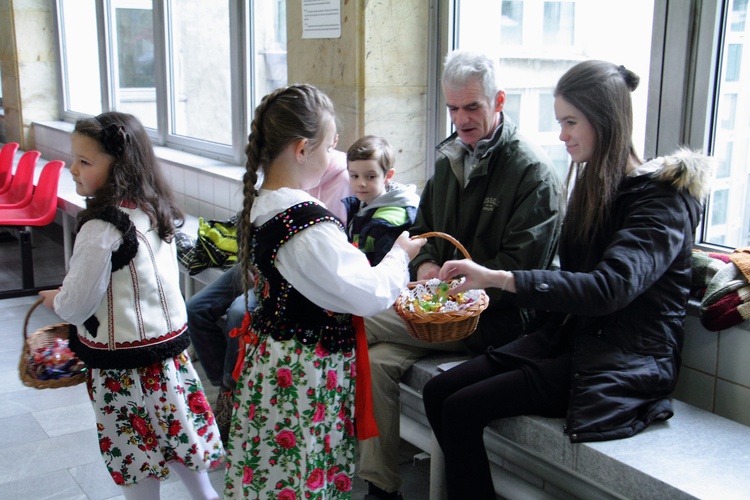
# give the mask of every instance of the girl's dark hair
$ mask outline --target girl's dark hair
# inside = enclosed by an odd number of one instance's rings
[[[347,151],[347,162],[363,160],[375,160],[385,175],[394,167],[395,161],[395,155],[392,147],[386,139],[378,136],[371,135],[367,135],[354,142]]]
[[[305,84],[296,84],[277,89],[264,97],[256,108],[245,152],[247,157],[245,173],[243,177],[243,188],[244,200],[240,226],[240,259],[242,263],[243,279],[243,288],[246,294],[251,287],[250,276],[252,265],[249,258],[251,253],[252,225],[250,218],[250,211],[256,195],[255,187],[258,180],[258,172],[269,167],[288,145],[298,140],[307,139],[313,151],[322,143],[326,122],[336,119],[332,102],[327,95],[313,86]]]
[[[587,60],[572,67],[559,80],[554,92],[555,97],[560,97],[580,111],[584,115],[596,132],[596,139],[591,158],[584,164],[571,163],[567,178],[566,186],[572,186],[566,217],[565,231],[576,240],[583,241],[595,236],[606,221],[618,187],[625,175],[626,166],[630,156],[638,157],[632,142],[633,124],[631,93],[639,85],[639,76],[622,66],[599,60]]]
[[[164,179],[149,138],[140,121],[132,115],[120,112],[106,112],[92,118],[81,119],[76,122],[74,132],[88,137],[96,141],[103,152],[114,158],[109,174],[109,179],[92,197],[87,199],[87,207],[79,214],[81,218],[98,212],[108,206],[120,206],[125,202],[134,204],[148,215],[152,226],[157,228],[159,236],[166,241],[171,241],[177,227],[183,224],[183,214],[174,202],[172,192]]]

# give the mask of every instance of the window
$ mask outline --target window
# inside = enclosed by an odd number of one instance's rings
[[[495,59],[498,84],[506,93],[505,111],[525,135],[535,141],[550,154],[562,178],[566,175],[570,159],[559,141],[559,126],[555,120],[553,106],[553,91],[559,77],[577,62],[589,58],[599,58],[622,64],[636,72],[641,78],[639,89],[633,94],[636,130],[636,145],[640,153],[644,151],[654,0],[609,0],[605,2],[584,0],[558,1],[530,0],[521,1],[493,0],[474,2],[455,0],[457,26],[453,42],[454,47],[484,52]],[[488,44],[487,34],[497,32],[498,28],[489,13],[502,12],[499,18],[500,44]],[[602,22],[602,19],[617,19],[618,23]]]
[[[94,2],[81,2],[77,0],[60,0],[59,17],[61,44],[66,48],[61,55],[61,73],[63,77],[63,98],[67,105],[67,111],[81,114],[96,115],[102,112],[102,105],[101,84],[97,36],[96,7]]]
[[[744,32],[747,14],[748,0],[734,0],[732,3],[732,9],[730,22],[732,23],[730,28],[732,32]]]
[[[540,92],[538,95],[538,128],[540,132],[552,132],[559,131],[559,126],[556,121],[554,114],[554,97],[552,93],[546,92]]]
[[[231,45],[228,3],[221,3],[208,9],[193,0],[170,0],[168,15],[171,32],[167,45],[170,91],[170,121],[173,135],[193,138],[229,146],[232,142],[231,57]]]
[[[717,164],[715,175],[715,179],[725,179],[731,177],[733,143],[729,142],[722,143],[720,148],[715,149],[714,154]]]
[[[65,120],[73,121],[84,115],[95,115],[107,110],[118,110],[135,114],[146,127],[155,144],[193,152],[235,163],[242,163],[251,113],[260,98],[275,88],[286,84],[286,3],[281,0],[266,2],[241,1],[220,3],[197,0],[110,0],[103,2],[82,2],[78,0],[57,0],[57,16],[60,27],[61,75],[64,92],[62,113]],[[107,61],[107,67],[100,66],[100,61]]]
[[[726,224],[727,220],[727,216],[729,192],[727,189],[722,189],[714,192],[711,204],[711,224],[717,226]]]
[[[573,45],[575,13],[575,3],[571,1],[558,2],[544,2],[544,9],[543,37],[545,45]]]
[[[112,34],[114,42],[110,48],[113,62],[113,88],[114,98],[113,109],[133,114],[139,118],[145,127],[157,129],[155,58],[153,15],[150,1],[139,1],[120,0],[112,2],[113,30]]]
[[[640,76],[640,85],[632,95],[634,108],[634,143],[637,151],[645,158],[671,153],[679,146],[701,149],[718,160],[710,194],[696,239],[696,245],[707,247],[723,246],[725,250],[750,245],[750,52],[745,45],[750,38],[750,25],[747,21],[749,0],[699,0],[692,9],[686,9],[682,3],[663,0],[567,0],[488,0],[484,2],[452,0],[443,17],[451,17],[442,28],[447,37],[438,47],[471,49],[484,52],[495,59],[499,86],[510,96],[504,110],[526,135],[547,150],[560,176],[565,178],[570,160],[558,139],[557,126],[544,111],[558,78],[571,66],[587,58],[602,59],[624,65]],[[451,129],[447,113],[439,122]],[[438,110],[442,101],[439,95],[434,99]],[[493,18],[490,14],[499,10],[501,15]]]
[[[732,130],[735,128],[738,97],[738,93],[726,93],[721,101],[721,105],[719,112],[721,128],[728,130]]]
[[[724,80],[727,82],[735,82],[739,81],[742,58],[742,45],[738,44],[730,44],[727,49],[727,60]]]
[[[521,100],[521,94],[519,93],[506,92],[506,97],[504,107],[505,114],[518,126],[521,126],[520,106]]]
[[[501,43],[507,45],[519,45],[522,43],[523,31],[523,2],[520,0],[506,0],[502,2],[500,27],[501,37]]]
[[[750,246],[750,235],[747,230],[750,217],[750,200],[747,195],[750,187],[750,63],[747,50],[744,46],[750,35],[750,27],[746,22],[748,2],[744,0],[724,0],[726,16],[722,21],[718,35],[721,42],[714,57],[717,62],[718,88],[716,92],[715,114],[706,127],[711,135],[712,152],[717,161],[710,199],[710,214],[704,226],[703,241],[710,244],[725,245],[731,248]]]

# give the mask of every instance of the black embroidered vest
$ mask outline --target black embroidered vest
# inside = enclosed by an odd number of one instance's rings
[[[329,352],[351,352],[355,345],[355,336],[351,315],[328,311],[316,305],[305,297],[283,278],[275,266],[276,255],[283,244],[300,231],[320,222],[335,222],[343,232],[345,228],[335,216],[318,204],[311,202],[303,202],[291,207],[254,230],[252,241],[252,258],[257,270],[255,286],[255,293],[259,303],[252,316],[252,329],[262,339],[266,334],[279,341],[289,340],[295,337],[303,344],[313,346],[320,342],[322,347]]]

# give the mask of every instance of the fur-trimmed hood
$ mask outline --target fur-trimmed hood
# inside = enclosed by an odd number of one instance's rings
[[[711,181],[716,162],[714,158],[705,155],[697,151],[693,151],[687,148],[681,147],[671,154],[648,161],[629,175],[634,176],[650,173],[654,179],[672,184],[678,191],[687,193],[701,201],[708,195]]]

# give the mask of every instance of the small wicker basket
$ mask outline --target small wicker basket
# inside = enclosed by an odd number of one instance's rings
[[[480,299],[466,308],[457,311],[443,312],[429,312],[429,313],[413,311],[408,308],[402,295],[397,299],[393,306],[396,312],[403,320],[410,335],[415,338],[424,342],[435,343],[456,341],[466,338],[476,329],[480,314],[489,306],[489,296],[482,290]],[[461,243],[453,237],[447,234],[439,232],[429,232],[421,235],[412,237],[412,239],[421,238],[438,237],[448,240],[458,248],[466,259],[471,259],[469,253]],[[408,285],[409,289],[413,289],[418,283],[413,282]]]
[[[74,364],[67,373],[58,374],[58,378],[41,378],[29,364],[29,359],[37,350],[52,346],[59,339],[68,340],[70,331],[70,323],[61,323],[41,328],[27,336],[27,328],[31,314],[44,300],[40,299],[32,305],[25,318],[23,330],[24,340],[19,366],[19,374],[24,385],[38,389],[69,387],[84,382],[86,377],[86,369],[80,361]]]

